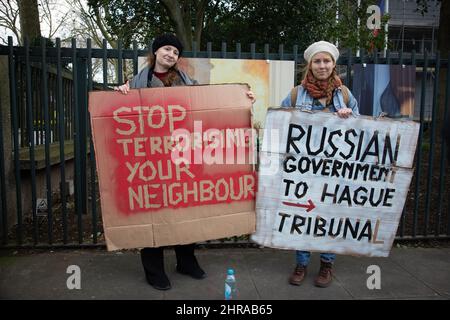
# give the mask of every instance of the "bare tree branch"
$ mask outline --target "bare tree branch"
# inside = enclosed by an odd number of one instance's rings
[[[94,20],[97,26],[100,30],[104,38],[109,42],[112,47],[116,48],[117,46],[117,42],[111,35],[107,30],[104,22],[102,18],[101,17],[98,7],[96,7],[95,9],[94,7],[95,20]],[[105,12],[107,11],[105,10],[104,10]]]
[[[16,2],[8,0],[0,0],[0,26],[10,31],[15,35],[17,41],[21,46],[22,42],[21,35],[18,18],[19,18],[19,10]],[[3,33],[0,37],[3,42],[7,43],[7,35]]]
[[[194,31],[194,38],[198,46],[200,46],[202,32],[204,27],[205,16],[206,10],[209,0],[201,0],[198,2],[196,2],[196,23]]]
[[[71,10],[60,3],[56,1],[46,0],[40,0],[41,14],[41,22],[47,25],[48,29],[47,38],[51,39],[55,36],[60,29],[65,26],[70,15],[72,13]],[[60,8],[66,9],[63,11],[61,11]]]

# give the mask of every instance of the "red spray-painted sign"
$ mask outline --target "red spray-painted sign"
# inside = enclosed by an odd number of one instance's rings
[[[226,97],[220,94],[220,86],[212,86],[161,88],[133,90],[127,95],[114,92],[104,92],[101,97],[95,95],[95,101],[90,102],[93,133],[97,159],[103,160],[98,167],[100,186],[100,193],[105,192],[112,193],[116,209],[126,215],[142,212],[152,212],[166,208],[178,208],[250,200],[255,199],[256,183],[252,167],[255,156],[253,152],[253,139],[248,101],[245,95],[245,86],[235,85],[234,94],[243,97]]]

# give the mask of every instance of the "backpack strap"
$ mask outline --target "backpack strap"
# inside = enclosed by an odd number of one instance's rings
[[[343,100],[346,106],[348,106],[349,100],[350,100],[349,97],[349,89],[344,85],[342,85],[341,88],[342,90]]]
[[[296,102],[298,93],[299,85],[296,86],[291,89],[291,107],[295,107],[296,106]]]

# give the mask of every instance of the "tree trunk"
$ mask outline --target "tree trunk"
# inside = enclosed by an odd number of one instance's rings
[[[201,48],[201,38],[204,25],[206,10],[207,4],[208,6],[208,1],[203,0],[201,1],[200,1],[197,7],[196,14],[196,23],[194,31],[194,40],[196,41],[197,45],[197,49]]]
[[[184,16],[185,12],[183,12],[179,1],[177,0],[161,0],[175,26],[176,32],[177,35],[183,45],[184,49],[188,51],[192,49],[192,32],[190,26],[190,19]],[[187,8],[188,10],[191,8]],[[186,8],[185,6],[182,7]]]
[[[18,2],[19,14],[20,18],[21,36],[23,41],[28,36],[31,45],[39,45],[41,36],[39,16],[38,4],[37,0],[22,0]]]

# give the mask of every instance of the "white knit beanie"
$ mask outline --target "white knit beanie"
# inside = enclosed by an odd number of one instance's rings
[[[307,62],[310,62],[311,59],[316,53],[323,52],[329,53],[334,59],[335,63],[338,60],[339,56],[339,51],[335,45],[329,42],[325,41],[319,41],[312,44],[306,49],[304,53],[304,57]]]

